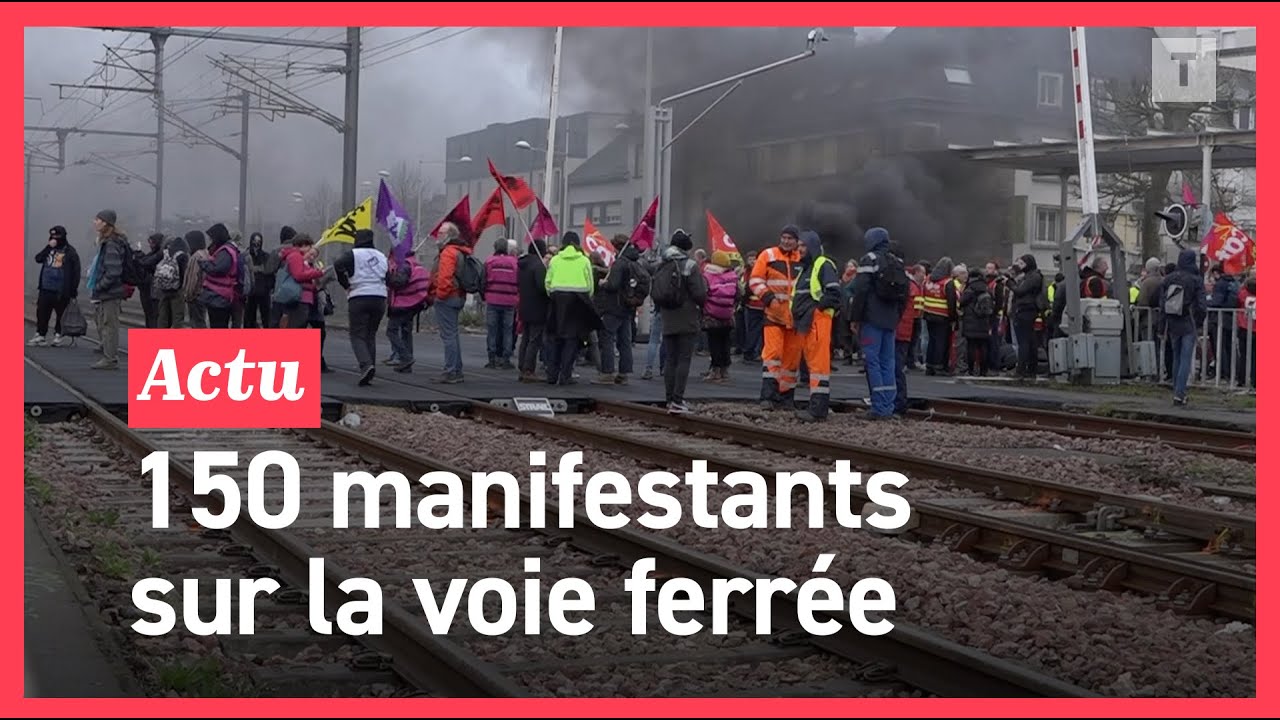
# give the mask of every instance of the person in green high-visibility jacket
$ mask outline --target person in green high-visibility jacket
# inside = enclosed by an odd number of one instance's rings
[[[573,370],[582,340],[594,331],[602,329],[603,324],[592,302],[595,286],[595,278],[590,258],[582,252],[580,238],[576,232],[569,231],[563,235],[563,248],[550,259],[545,280],[550,306],[546,331],[548,383],[554,385],[574,385]]]

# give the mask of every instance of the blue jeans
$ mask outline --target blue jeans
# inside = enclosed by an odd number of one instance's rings
[[[459,336],[459,315],[465,304],[464,298],[455,298],[435,302],[435,306],[438,324],[444,350],[445,365],[444,370],[446,374],[462,374],[462,359]]]
[[[605,375],[612,375],[616,373],[620,375],[630,375],[633,371],[632,330],[631,317],[613,314],[604,314],[602,318],[603,328],[599,334],[600,372]],[[615,366],[615,350],[618,358]]]
[[[1173,349],[1173,365],[1174,399],[1185,399],[1193,363],[1196,337],[1194,333],[1180,336],[1171,337]]]
[[[871,392],[872,415],[886,417],[893,415],[896,395],[896,380],[895,376],[896,354],[895,329],[880,329],[864,324],[861,329],[861,344],[865,357],[866,371]]]
[[[659,370],[663,367],[662,362],[664,359],[659,355],[659,351],[663,344],[662,325],[662,318],[661,313],[656,311],[652,313],[646,352],[646,359],[645,370],[649,371],[654,369],[655,363],[659,363]]]
[[[512,330],[514,323],[515,308],[490,305],[486,305],[487,349],[490,362],[497,361],[504,361],[509,362],[515,345],[512,340]]]
[[[392,356],[399,361],[398,364],[412,364],[414,360],[413,347],[413,323],[417,316],[416,312],[394,312],[388,316],[386,335],[392,347]]]

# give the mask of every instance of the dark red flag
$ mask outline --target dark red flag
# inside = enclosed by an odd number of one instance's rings
[[[477,240],[487,228],[494,226],[505,226],[506,220],[501,187],[496,187],[474,218],[472,225],[474,236]]]
[[[468,245],[472,244],[474,235],[471,225],[471,217],[469,207],[469,195],[465,195],[440,223],[428,234],[433,238],[438,237],[439,230],[445,222],[450,222],[457,226],[461,237]]]
[[[524,180],[517,176],[502,175],[496,168],[490,158],[488,163],[491,174],[518,211],[524,209],[533,203],[535,199],[535,193]]]

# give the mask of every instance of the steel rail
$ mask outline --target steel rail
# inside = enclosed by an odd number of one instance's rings
[[[1253,622],[1256,615],[1256,577],[1205,562],[1196,562],[1028,524],[952,508],[928,501],[911,502],[913,514],[921,520],[920,532],[959,552],[982,552],[995,556],[1000,566],[1020,572],[1043,572],[1066,578],[1071,586],[1086,590],[1128,590],[1156,597],[1161,607],[1185,614],[1209,613]],[[552,435],[646,461],[677,467],[690,466],[695,460],[706,461],[708,470],[723,475],[734,472],[760,473],[768,483],[778,473],[790,470],[734,461],[725,456],[696,453],[584,425],[520,413],[485,403],[473,402],[470,412],[478,418],[539,435]],[[777,447],[779,436],[768,432],[769,443],[746,432],[755,429],[706,417],[676,416],[639,404],[597,402],[597,408],[626,410],[628,416],[691,434],[713,433],[726,439],[742,436],[748,444]],[[872,502],[864,489],[853,487],[850,492],[862,503]],[[1193,553],[1194,545],[1173,548]]]
[[[454,643],[426,632],[422,620],[393,602],[383,602],[384,634],[359,636],[357,640],[372,650],[392,656],[392,669],[418,688],[430,691],[447,691],[475,697],[525,697],[529,694],[490,665]],[[261,561],[278,569],[280,579],[298,588],[309,588],[310,576],[309,559],[323,556],[289,532],[260,528],[244,513],[228,530],[238,543],[251,547]],[[31,358],[25,357],[29,364],[82,402],[87,418],[114,442],[139,459],[161,449],[125,423]],[[224,498],[219,494],[205,496],[195,493],[194,472],[190,465],[170,458],[170,476],[178,490],[216,515],[224,509]],[[345,600],[355,599],[339,588],[342,581],[357,576],[334,562],[326,561],[324,581],[326,611],[334,615]]]
[[[672,416],[659,409],[633,403],[596,401],[595,411],[620,417],[668,425],[684,431],[704,434],[746,445],[783,448],[826,460],[848,459],[877,469],[887,469],[950,481],[966,488],[996,493],[997,497],[1011,499],[1055,511],[1086,513],[1102,506],[1120,507],[1135,514],[1122,520],[1122,524],[1144,530],[1163,531],[1221,545],[1225,537],[1250,552],[1255,548],[1255,520],[1237,515],[1197,509],[1164,502],[1108,493],[1068,484],[918,456],[755,427],[706,417],[688,417]]]
[[[1084,689],[953,642],[918,627],[898,622],[890,633],[878,637],[862,635],[845,623],[841,631],[833,636],[807,638],[812,645],[855,662],[884,666],[904,683],[944,697],[1091,697],[1096,695]],[[594,525],[584,512],[575,510],[573,528],[555,529],[555,534],[572,536],[572,545],[596,553],[616,555],[623,563],[651,557],[655,559],[657,576],[681,576],[709,585],[715,579],[740,577],[753,580],[770,576],[733,566],[716,557],[690,549],[651,534],[624,529],[603,529]],[[317,439],[355,449],[363,456],[392,470],[419,475],[434,471],[450,472],[466,482],[472,473],[407,452],[375,438],[326,422],[319,428],[305,431]],[[472,410],[488,419],[505,419],[511,424],[544,430],[565,425],[555,420],[544,426],[535,418],[493,405],[473,401]],[[774,593],[771,608],[774,627],[802,632],[795,600]],[[735,612],[752,620],[757,599],[754,590],[732,605]],[[490,492],[489,506],[500,511],[506,504],[501,492]],[[531,506],[529,492],[522,490],[519,499],[521,514],[526,518]],[[549,498],[544,504],[547,516],[559,516],[559,508]],[[815,617],[837,619],[828,613],[814,613]]]
[[[1048,431],[1075,437],[1105,439],[1128,439],[1162,443],[1180,450],[1207,453],[1248,462],[1256,462],[1256,434],[1217,429],[1117,418],[996,404],[945,399],[929,399],[927,410],[910,410],[908,416],[924,420],[934,420],[1024,430]]]

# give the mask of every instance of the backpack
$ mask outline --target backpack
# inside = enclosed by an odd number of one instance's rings
[[[291,307],[301,302],[303,289],[299,282],[291,275],[287,263],[282,262],[275,276],[275,286],[271,296],[272,302]]]
[[[907,299],[909,290],[909,282],[904,265],[901,260],[891,253],[882,253],[879,257],[879,268],[874,279],[874,289],[877,296],[883,300],[891,302],[897,302]]]
[[[1166,289],[1163,302],[1162,312],[1167,316],[1183,316],[1185,308],[1184,295],[1184,286],[1180,283],[1173,283]]]
[[[168,293],[180,289],[181,272],[176,259],[167,248],[163,258],[157,265],[153,280],[153,288],[158,291]]]
[[[245,254],[237,247],[233,247],[230,251],[233,255],[233,259],[236,264],[238,277],[236,287],[237,300],[242,300],[250,296],[254,282],[254,275],[250,263],[245,262]]]
[[[186,302],[194,302],[201,292],[204,274],[194,253],[189,256],[187,268],[183,285],[183,295]]]
[[[459,289],[466,294],[478,294],[483,290],[484,266],[473,254],[464,253],[459,250],[459,257],[454,273]]]
[[[652,279],[648,271],[637,262],[628,262],[629,279],[622,291],[622,299],[626,307],[635,308],[642,306],[651,292]]]
[[[992,317],[995,309],[994,300],[990,293],[980,293],[973,304],[973,312],[975,317],[984,318]]]
[[[77,338],[87,334],[87,323],[82,313],[78,302],[73,298],[68,303],[61,316],[62,335],[71,338]]]
[[[116,241],[122,246],[122,273],[121,278],[124,285],[137,287],[144,284],[143,280],[144,275],[138,262],[137,255],[133,249],[128,246],[127,240],[120,238]]]
[[[655,305],[661,309],[675,310],[683,305],[687,294],[685,284],[685,278],[683,262],[673,259],[668,259],[661,264],[654,273],[651,284],[651,296]]]

